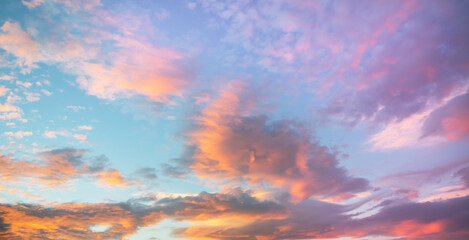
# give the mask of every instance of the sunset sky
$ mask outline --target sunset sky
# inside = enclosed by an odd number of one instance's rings
[[[257,240],[291,239],[468,240],[469,234],[469,1],[459,0],[328,1],[286,0],[0,0],[0,239],[103,239],[160,240],[194,239]]]

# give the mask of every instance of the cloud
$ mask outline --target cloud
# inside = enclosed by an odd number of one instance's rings
[[[413,115],[400,121],[394,121],[388,124],[385,128],[371,136],[365,143],[365,144],[370,146],[370,151],[388,151],[408,147],[420,147],[429,146],[444,142],[443,138],[436,136],[429,137],[424,139],[421,138],[422,132],[421,128],[428,117],[431,111],[425,111],[425,112]]]
[[[173,50],[165,48],[155,48],[150,42],[141,42],[129,39],[124,39],[118,38],[119,43],[118,50],[110,54],[109,64],[101,63],[97,64],[93,63],[83,63],[77,67],[77,71],[85,73],[78,80],[80,87],[86,90],[88,94],[94,95],[100,98],[107,99],[114,99],[119,96],[124,97],[129,97],[135,95],[142,95],[153,101],[162,102],[169,102],[171,96],[181,96],[183,87],[186,86],[191,78],[191,74],[184,62],[185,56]]]
[[[45,208],[40,206],[28,205],[0,205],[1,213],[1,218],[6,226],[3,234],[11,238],[36,238],[38,237],[52,239],[80,239],[99,238],[111,239],[112,238],[121,238],[126,235],[135,232],[139,224],[136,220],[135,214],[130,211],[125,209],[126,206],[106,204],[78,204],[68,204],[58,205],[52,208]],[[108,231],[102,232],[93,232],[90,227],[97,224],[109,225],[112,226]],[[155,223],[159,220],[155,218]]]
[[[9,90],[9,89],[3,86],[0,86],[0,96],[2,96],[6,95],[6,94]]]
[[[201,113],[196,119],[196,127],[188,135],[191,144],[195,149],[192,162],[189,167],[200,177],[220,181],[246,180],[253,185],[259,185],[266,183],[285,190],[293,196],[293,201],[297,202],[306,199],[312,195],[325,196],[331,196],[344,193],[355,193],[364,191],[369,187],[366,179],[350,177],[344,168],[339,167],[338,154],[313,139],[312,131],[299,122],[286,120],[273,121],[262,115],[250,115],[250,110],[256,107],[256,91],[252,89],[246,90],[243,82],[234,81],[222,92],[219,98],[212,101]]]
[[[460,177],[463,181],[466,187],[469,188],[469,167],[466,167],[462,168],[458,171],[457,171],[456,175]]]
[[[12,80],[16,78],[15,76],[7,75],[1,75],[0,78],[1,81],[8,81]]]
[[[9,53],[17,57],[19,66],[24,67],[30,68],[37,67],[33,64],[39,60],[40,60],[39,46],[37,42],[33,40],[31,34],[22,30],[21,26],[17,23],[7,22],[2,25],[0,35],[0,47]]]
[[[142,168],[137,171],[136,174],[136,175],[141,177],[142,178],[146,180],[152,181],[156,179],[157,179],[157,173],[156,175],[157,170],[155,168],[151,168],[147,167],[146,168]]]
[[[72,134],[73,138],[78,139],[76,140],[86,141],[87,137],[87,135],[83,134],[73,134],[73,136]]]
[[[24,92],[25,96],[27,101],[32,102],[39,101],[40,99],[40,95],[41,94],[37,93]]]
[[[295,239],[355,237],[406,237],[410,240],[425,239],[452,239],[461,240],[467,238],[469,233],[464,225],[468,218],[469,214],[465,207],[469,202],[469,197],[455,198],[442,201],[418,203],[402,201],[381,205],[377,213],[365,218],[356,218],[349,212],[369,201],[350,205],[341,205],[308,199],[298,204],[287,203],[282,204],[272,201],[261,201],[252,196],[251,192],[236,189],[219,193],[209,193],[203,192],[197,195],[172,197],[146,196],[131,199],[125,202],[117,203],[65,203],[46,206],[23,204],[0,204],[1,236],[7,236],[11,238],[34,238],[39,236],[54,239],[60,238],[75,239],[104,238],[122,238],[129,237],[139,229],[159,223],[163,218],[190,223],[188,227],[174,229],[172,234],[177,237],[192,239]],[[102,231],[92,231],[97,226],[105,226]]]
[[[93,128],[94,127],[85,125],[82,125],[78,126],[77,130],[89,131],[93,129]]]
[[[356,84],[354,89],[342,88],[327,108],[327,114],[336,114],[351,124],[355,124],[363,120],[370,120],[380,123],[387,123],[395,120],[399,121],[419,112],[430,105],[441,101],[455,91],[467,84],[467,79],[469,72],[467,65],[469,58],[459,53],[469,51],[467,44],[460,40],[469,36],[469,29],[465,23],[468,19],[465,10],[468,4],[455,1],[426,1],[417,3],[415,13],[411,15],[391,33],[383,35],[372,48],[368,49],[361,59],[361,64],[359,69],[344,74],[342,84],[346,81],[352,85]],[[385,5],[375,5],[380,8]],[[446,28],[451,25],[451,29]]]
[[[69,105],[71,106],[66,106],[67,109],[70,109],[75,112],[80,112],[78,111],[83,110],[86,108],[82,106],[75,106]]]
[[[98,179],[100,184],[104,186],[112,188],[115,187],[125,187],[129,185],[120,173],[120,172],[114,169],[111,169],[106,171],[102,171],[98,173]]]
[[[438,125],[437,121],[441,121],[441,118],[450,111],[456,111],[454,110],[441,110],[448,107],[450,103],[456,101],[453,99],[460,99],[466,94],[467,86],[454,91],[439,102],[432,102],[420,112],[416,113],[409,117],[399,120],[394,120],[386,125],[383,129],[371,136],[365,143],[371,146],[370,150],[375,151],[385,151],[408,147],[418,147],[434,145],[440,143],[445,142],[446,138],[441,134],[433,133],[428,133],[430,128],[433,128],[435,133],[437,128],[442,128]],[[463,116],[465,111],[461,109],[461,113],[457,113],[454,117],[454,121],[460,121],[464,122]],[[464,129],[457,129],[460,130],[464,135]],[[465,106],[458,106],[459,108],[463,108]],[[461,124],[462,128],[464,128],[464,124]],[[455,106],[454,102],[450,104]]]
[[[171,198],[146,198],[132,199],[126,202],[114,204],[67,203],[54,205],[47,207],[36,205],[19,204],[13,205],[4,204],[0,205],[0,217],[2,225],[0,234],[14,238],[34,238],[38,237],[54,239],[62,238],[69,239],[77,239],[102,238],[106,239],[127,237],[133,234],[140,228],[155,224],[166,218],[171,218],[181,220],[208,220],[217,217],[238,217],[247,221],[257,218],[264,218],[284,216],[286,210],[281,206],[273,202],[259,201],[251,196],[246,192],[237,190],[227,193],[217,193],[213,194],[203,192],[195,196]],[[92,230],[95,225],[108,226],[107,230],[99,232]]]
[[[450,140],[458,140],[463,139],[469,135],[469,93],[468,93],[455,97],[449,101],[446,105],[439,108],[432,112],[428,118],[425,122],[422,127],[422,138],[424,139],[430,136],[442,136]]]
[[[13,132],[9,131],[11,132],[5,132],[4,135],[17,138],[18,139],[20,139],[26,136],[30,136],[34,134],[33,133],[29,131],[21,131]]]
[[[22,4],[23,4],[30,9],[33,9],[43,4],[44,2],[44,0],[29,0],[31,1],[22,0]]]
[[[2,182],[7,183],[15,183],[20,182],[28,186],[33,187],[38,184],[45,187],[60,186],[80,178],[90,177],[99,180],[103,185],[112,187],[116,186],[120,187],[130,185],[120,174],[117,170],[108,168],[107,165],[108,159],[103,156],[92,158],[85,157],[86,151],[77,149],[65,148],[42,152],[38,155],[39,161],[16,160],[7,155],[0,155],[0,159],[1,165],[0,170]]]
[[[463,206],[469,203],[469,197],[449,199],[445,201],[417,203],[406,203],[385,207],[379,213],[367,218],[357,220],[357,224],[361,225],[361,230],[370,233],[392,236],[404,236],[408,239],[464,239],[469,236],[469,232],[464,225],[469,218],[469,212]]]
[[[56,136],[71,137],[72,137],[83,142],[86,142],[87,136],[88,135],[82,134],[74,134],[69,132],[65,130],[55,131],[51,131],[45,130],[47,131],[44,131],[43,135],[45,138],[54,139],[58,137]]]
[[[71,11],[74,12],[85,9],[85,10],[89,10],[97,6],[101,6],[100,0],[72,0],[74,1],[68,0],[51,0],[53,1],[49,1],[49,3],[53,2],[55,3],[64,5],[67,9],[67,11]],[[21,0],[22,4],[24,5],[29,9],[33,9],[42,5],[45,3],[45,0]]]
[[[469,48],[462,39],[469,38],[467,10],[467,3],[456,1],[403,1],[381,2],[372,1],[344,2],[266,1],[252,3],[248,2],[204,1],[200,0],[197,5],[207,12],[217,28],[225,34],[223,41],[245,50],[246,54],[239,58],[234,57],[233,64],[244,66],[256,65],[273,72],[314,84],[317,94],[325,100],[319,112],[326,119],[336,119],[350,126],[354,126],[364,121],[370,121],[377,124],[386,124],[402,120],[420,112],[431,104],[438,102],[466,84],[469,75],[468,56]]]
[[[193,79],[194,69],[189,56],[169,48],[155,46],[148,40],[143,37],[135,38],[132,32],[117,24],[113,24],[113,16],[102,9],[96,12],[96,17],[101,18],[100,24],[96,25],[92,30],[86,30],[100,35],[93,38],[85,36],[75,36],[71,34],[65,34],[58,37],[51,37],[32,39],[31,34],[22,30],[21,26],[17,23],[5,22],[2,29],[5,33],[0,35],[0,47],[16,57],[20,61],[19,66],[36,67],[35,63],[42,62],[49,64],[58,64],[65,72],[76,74],[79,86],[89,94],[104,99],[113,100],[119,97],[130,97],[141,94],[151,101],[169,103],[173,97],[181,97],[184,90]],[[106,50],[106,54],[99,54],[107,40],[113,42],[112,47]],[[118,33],[112,34],[106,32],[110,27],[119,29]],[[28,99],[34,99],[31,94]],[[133,21],[131,17],[128,21]]]
[[[32,83],[28,82],[16,81],[16,85],[21,86],[25,88],[30,88],[32,85]]]
[[[58,134],[60,136],[65,136],[69,135],[69,133],[65,131],[45,131],[43,135],[44,137],[49,138],[57,138]]]
[[[9,120],[13,119],[20,120],[25,120],[22,118],[23,112],[18,106],[16,106],[11,104],[7,102],[3,104],[0,103],[0,119],[5,120]]]
[[[469,211],[458,211],[469,201],[469,197],[457,198],[439,202],[414,203],[408,202],[385,206],[377,213],[367,218],[357,219],[346,213],[350,208],[345,206],[320,202],[312,200],[307,200],[290,208],[291,213],[288,218],[280,219],[259,220],[239,227],[232,227],[227,225],[219,226],[191,226],[175,230],[173,235],[191,239],[286,239],[309,239],[318,238],[323,239],[347,237],[357,238],[372,237],[383,239],[390,237],[405,237],[410,240],[425,239],[455,239],[459,240],[466,239],[469,234],[464,224],[469,216]]]

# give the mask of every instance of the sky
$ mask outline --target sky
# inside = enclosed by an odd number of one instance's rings
[[[126,239],[130,240],[195,239],[271,240],[290,239],[469,240],[469,2],[461,0],[327,1],[285,0],[1,0],[0,5],[0,239]]]

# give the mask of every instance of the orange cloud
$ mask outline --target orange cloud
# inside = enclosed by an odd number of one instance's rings
[[[106,171],[102,171],[98,173],[98,178],[100,183],[105,186],[112,187],[123,187],[128,186],[128,184],[120,173],[120,172],[114,169],[111,169]]]
[[[266,219],[272,216],[284,216],[284,208],[280,205],[273,202],[262,202],[252,197],[246,192],[235,190],[229,193],[212,194],[204,193],[195,196],[171,198],[152,198],[132,199],[123,203],[112,204],[98,203],[94,204],[88,203],[69,203],[54,205],[48,207],[35,205],[19,204],[14,205],[0,204],[0,237],[31,239],[39,238],[56,239],[112,239],[117,238],[121,239],[130,236],[140,228],[155,224],[166,218],[173,218],[179,220],[193,220],[215,218],[224,216],[229,218],[233,216],[236,221],[243,221],[255,219]],[[107,226],[110,228],[100,232],[92,230],[95,225]],[[240,217],[235,216],[243,216],[245,220]]]
[[[40,161],[29,161],[12,159],[8,156],[0,155],[0,179],[5,183],[22,183],[26,186],[34,186],[38,184],[45,187],[58,186],[62,185],[76,179],[87,176],[98,179],[103,185],[111,187],[118,186],[128,186],[129,184],[116,169],[106,169],[107,158],[97,157],[92,163],[87,163],[85,155],[87,151],[74,149],[57,149],[55,150],[43,152],[38,155]]]
[[[136,214],[117,204],[63,204],[54,206],[51,208],[29,205],[0,205],[1,217],[7,229],[3,234],[11,238],[32,239],[38,238],[55,239],[108,239],[127,236],[135,232],[139,223]],[[94,225],[106,225],[111,228],[104,232],[94,232],[89,228]],[[154,222],[160,220],[155,217]]]
[[[325,195],[333,195],[349,192],[353,193],[365,190],[368,186],[368,182],[364,179],[349,177],[344,169],[338,167],[337,154],[312,139],[311,131],[301,123],[286,120],[280,121],[270,121],[266,116],[250,115],[256,107],[258,96],[254,92],[244,90],[245,83],[236,80],[227,87],[220,95],[220,97],[208,105],[196,119],[196,129],[189,133],[190,143],[196,147],[194,159],[190,166],[200,177],[216,179],[220,181],[228,179],[233,180],[246,179],[250,184],[257,185],[264,182],[287,191],[293,196],[293,201],[298,202],[307,198],[314,194]]]

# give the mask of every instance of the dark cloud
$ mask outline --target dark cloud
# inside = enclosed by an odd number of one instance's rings
[[[136,175],[141,178],[152,181],[156,179],[157,179],[156,169],[155,168],[151,168],[147,167],[146,168],[142,168],[138,170],[137,169]]]
[[[469,167],[465,167],[461,169],[456,172],[456,176],[460,177],[460,178],[465,184],[465,186],[469,188]]]

